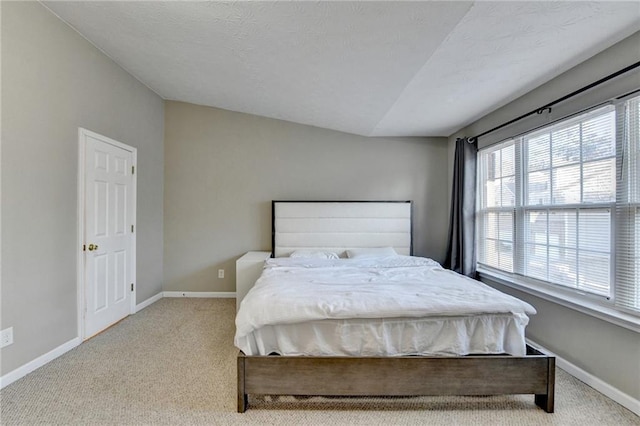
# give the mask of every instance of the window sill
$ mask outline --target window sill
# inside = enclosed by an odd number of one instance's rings
[[[612,308],[603,304],[562,291],[562,289],[555,289],[533,283],[513,276],[482,268],[478,268],[478,273],[481,279],[487,279],[506,286],[552,302],[608,322],[625,328],[635,332],[640,333],[640,317],[635,316]]]

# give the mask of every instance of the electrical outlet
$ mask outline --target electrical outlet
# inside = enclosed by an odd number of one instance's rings
[[[0,332],[0,348],[13,344],[13,329],[14,328],[10,327]]]
[[[224,269],[219,269],[218,272],[218,278],[220,279],[224,278]]]

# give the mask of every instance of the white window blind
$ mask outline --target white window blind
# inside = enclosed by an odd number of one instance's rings
[[[615,305],[620,309],[640,312],[640,192],[639,97],[616,106],[610,105],[554,124],[480,151],[478,173],[479,191],[477,215],[477,233],[478,265],[530,278],[544,283],[615,300]]]
[[[615,280],[615,303],[618,308],[625,310],[640,311],[640,142],[640,97],[636,97],[617,107],[618,122],[618,128],[622,129],[622,133],[618,139],[618,161],[616,223],[615,251],[616,255]]]
[[[480,262],[504,271],[513,272],[514,258],[514,224],[516,200],[516,190],[515,147],[512,141],[485,152],[481,156],[478,172],[483,183],[483,189],[480,193],[481,212],[478,216],[481,222],[477,225],[481,230],[479,239],[483,242],[479,246],[478,256]]]

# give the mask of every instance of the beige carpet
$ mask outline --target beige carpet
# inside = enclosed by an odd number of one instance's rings
[[[556,414],[547,414],[533,404],[533,396],[378,398],[324,398],[296,399],[292,397],[251,397],[251,409],[243,414],[236,413],[236,350],[233,345],[235,299],[163,299],[0,391],[0,421],[3,425],[26,424],[210,424],[389,425],[411,424],[418,425],[640,425],[640,418],[561,370],[557,373]]]

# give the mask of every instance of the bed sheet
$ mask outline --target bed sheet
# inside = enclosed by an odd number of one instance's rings
[[[525,350],[524,330],[535,309],[526,303],[469,278],[444,269],[434,260],[410,256],[391,256],[386,258],[353,260],[298,259],[280,258],[267,260],[262,276],[242,302],[236,318],[235,345],[248,355],[265,355],[271,353],[286,355],[347,355],[351,356],[396,355],[462,355],[470,353],[508,353],[522,356]]]
[[[525,322],[509,314],[486,314],[466,317],[355,319],[312,321],[294,324],[268,325],[254,331],[236,342],[246,355],[268,355],[273,354],[293,356],[407,356],[412,355],[435,356],[459,356],[473,354],[510,354],[516,356],[525,356],[526,344],[524,337]]]

